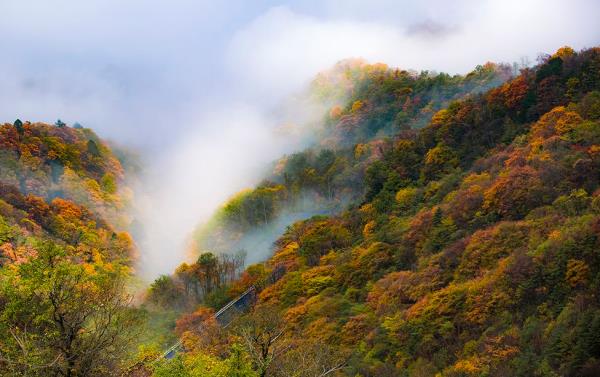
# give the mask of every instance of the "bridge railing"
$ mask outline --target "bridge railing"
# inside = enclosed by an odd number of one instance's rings
[[[254,285],[251,286],[239,296],[229,302],[214,314],[214,319],[224,328],[228,327],[235,317],[235,316],[248,310],[256,301],[258,292],[268,286],[273,284],[283,277],[286,271],[285,266],[281,265],[277,265],[265,280],[264,284]],[[157,358],[153,362],[157,362],[163,359],[169,359],[174,358],[178,350],[183,350],[183,344],[181,338],[177,342],[170,347]]]

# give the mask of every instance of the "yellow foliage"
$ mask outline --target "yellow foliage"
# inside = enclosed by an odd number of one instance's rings
[[[551,232],[550,233],[548,237],[551,240],[556,241],[560,240],[561,236],[561,234],[560,230],[556,229]]]
[[[359,100],[357,100],[352,104],[351,111],[352,113],[356,113],[357,112],[363,108],[365,104],[363,101]]]
[[[330,321],[324,317],[320,317],[308,325],[306,331],[308,336],[312,338],[317,339],[327,344],[334,343],[335,338],[339,337],[340,333],[337,328],[336,324]]]
[[[319,292],[335,283],[332,276],[334,272],[334,266],[328,265],[323,266],[318,266],[308,270],[301,275],[302,282],[303,288],[305,292],[308,296],[312,296],[319,293]]]
[[[95,271],[94,265],[88,263],[84,263],[83,266],[84,269],[87,275],[92,275],[96,272]]]
[[[405,209],[409,208],[413,206],[417,198],[419,193],[418,189],[414,188],[407,187],[399,190],[396,194],[395,197],[397,203],[401,208]]]
[[[294,323],[299,321],[306,315],[308,311],[308,307],[306,305],[302,304],[300,305],[294,306],[287,310],[284,316],[285,320]]]
[[[534,124],[530,133],[534,136],[547,138],[555,134],[563,135],[571,131],[574,127],[576,125],[582,122],[581,116],[577,113],[573,111],[569,111],[563,106],[558,106],[542,116],[539,121]]]
[[[583,121],[582,117],[578,113],[571,111],[564,113],[564,116],[560,117],[557,122],[555,127],[558,134],[563,135],[573,130],[575,126]]]
[[[373,234],[373,229],[375,228],[376,224],[374,220],[370,220],[367,224],[366,223],[363,229],[363,236],[366,238],[370,238]]]
[[[333,263],[337,257],[337,255],[335,251],[331,250],[331,251],[320,258],[320,265],[329,265],[333,264]]]
[[[358,143],[355,148],[354,153],[355,158],[358,159],[367,153],[369,149],[369,145],[368,144],[364,144]]]
[[[442,125],[446,123],[450,120],[451,116],[450,112],[446,109],[442,109],[433,115],[431,122],[434,125]]]
[[[334,270],[334,266],[327,265],[325,266],[317,266],[310,269],[302,273],[302,280],[305,281],[321,276],[328,276],[332,274]]]
[[[365,216],[372,217],[374,213],[374,209],[372,203],[367,203],[359,208],[359,210],[363,216]]]
[[[551,56],[554,57],[559,57],[563,59],[566,57],[574,55],[575,53],[574,49],[569,46],[564,46],[560,48]]]
[[[367,70],[371,73],[385,73],[389,68],[387,64],[379,62],[380,63],[375,63],[368,66],[367,65]]]
[[[484,185],[484,184],[489,182],[491,178],[490,174],[487,172],[482,172],[481,174],[473,173],[469,174],[468,176],[463,179],[462,186],[464,187],[472,185]]]
[[[297,251],[299,248],[299,244],[296,242],[291,242],[277,252],[272,258],[273,263],[275,264],[293,259],[297,256]]]
[[[456,362],[453,368],[456,371],[472,375],[480,375],[482,371],[482,362],[480,358],[476,356],[474,356],[467,359],[462,359]]]
[[[581,285],[585,285],[587,281],[590,270],[589,266],[585,262],[580,260],[570,259],[567,263],[567,269],[565,278],[567,282],[570,286],[574,288]]]

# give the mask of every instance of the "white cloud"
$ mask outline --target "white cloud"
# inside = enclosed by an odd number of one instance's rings
[[[296,88],[320,70],[348,57],[361,57],[373,62],[382,62],[408,69],[424,69],[464,74],[485,61],[514,62],[525,56],[533,58],[540,52],[551,52],[566,44],[580,49],[600,42],[600,29],[597,25],[596,12],[590,12],[583,2],[546,1],[536,0],[527,2],[513,1],[462,2],[463,6],[472,5],[468,10],[471,18],[452,18],[452,14],[443,14],[448,7],[437,1],[438,9],[429,7],[418,12],[426,18],[409,20],[395,25],[387,16],[380,22],[366,21],[361,17],[357,19],[326,19],[295,12],[288,6],[273,7],[236,33],[229,48],[229,68],[236,78],[252,88],[259,87],[265,93],[281,93]],[[328,10],[336,6],[343,12],[343,3],[329,2]],[[358,9],[355,2],[351,2],[351,9]],[[386,9],[379,9],[379,13],[385,13]]]

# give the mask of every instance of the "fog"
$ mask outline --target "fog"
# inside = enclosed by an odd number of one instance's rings
[[[434,1],[420,2],[383,0],[373,1],[342,0],[277,2],[273,1],[198,1],[94,0],[86,1],[4,0],[0,2],[0,52],[0,122],[17,119],[52,122],[59,118],[68,123],[80,122],[100,135],[141,152],[145,170],[136,182],[135,215],[143,230],[136,238],[141,252],[139,271],[147,278],[172,271],[184,258],[191,231],[234,192],[257,183],[271,161],[306,144],[303,133],[281,133],[281,124],[294,124],[302,129],[307,120],[319,118],[321,109],[299,104],[290,111],[290,98],[303,91],[313,75],[345,58],[356,57],[409,69],[463,73],[486,61],[511,62],[527,58],[533,62],[538,54],[569,45],[577,49],[600,44],[600,29],[597,24],[600,5],[597,1]]]

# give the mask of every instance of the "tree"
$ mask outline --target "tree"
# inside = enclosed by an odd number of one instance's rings
[[[151,285],[149,291],[149,300],[153,303],[164,308],[180,308],[184,303],[183,288],[174,281],[174,279],[167,275],[160,275]]]
[[[273,367],[275,376],[282,377],[318,377],[333,376],[345,367],[348,359],[348,352],[345,350],[340,350],[339,347],[328,345],[318,341],[306,339],[307,340],[298,340],[290,343],[288,348],[279,358],[274,361]]]
[[[285,324],[278,311],[275,307],[265,306],[258,306],[249,314],[239,319],[234,330],[241,339],[243,345],[260,377],[265,377],[271,366],[275,358],[277,358],[285,348],[282,341],[282,336],[285,331]]]
[[[221,360],[213,356],[199,352],[189,353],[182,355],[170,360],[165,360],[158,364],[154,369],[153,377],[257,377],[257,375],[252,369],[247,357],[239,345],[234,345],[230,351],[230,355],[226,360]]]
[[[124,293],[125,269],[116,265],[78,264],[71,261],[62,248],[48,241],[38,245],[38,256],[14,268],[0,270],[0,335],[3,341],[0,345],[0,374],[11,376],[104,376],[117,375],[127,347],[135,336],[139,321],[130,305],[131,297]]]
[[[200,255],[197,261],[197,264],[199,268],[198,272],[198,276],[200,280],[200,283],[205,294],[207,294],[213,291],[213,289],[219,287],[220,285],[218,273],[218,262],[217,257],[213,254],[209,252]]]
[[[101,155],[100,150],[96,142],[95,141],[90,139],[87,143],[87,152],[91,154],[91,155],[95,157],[99,157]]]
[[[382,161],[376,161],[367,168],[365,175],[365,183],[366,189],[365,200],[370,201],[382,190],[390,172],[388,166]]]
[[[351,235],[349,231],[340,224],[334,222],[322,221],[317,221],[308,228],[301,238],[299,253],[305,260],[308,265],[316,265],[320,257],[331,250],[341,249],[350,245],[351,239]]]
[[[424,179],[435,179],[440,177],[440,176],[449,172],[454,168],[458,166],[459,162],[457,154],[449,147],[440,142],[436,147],[430,149],[425,156],[424,165],[422,172]]]
[[[117,192],[117,183],[115,177],[112,173],[108,172],[108,173],[104,174],[101,179],[101,186],[104,191],[110,194],[113,194]]]
[[[24,130],[22,121],[20,119],[16,119],[13,124],[19,134],[23,134]]]
[[[485,193],[484,209],[494,212],[503,217],[518,219],[523,218],[531,210],[550,201],[552,197],[552,189],[546,186],[539,176],[538,172],[528,166],[520,168],[514,168],[499,177],[489,189]]]

